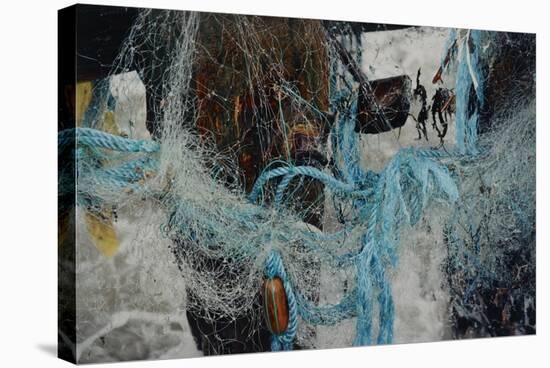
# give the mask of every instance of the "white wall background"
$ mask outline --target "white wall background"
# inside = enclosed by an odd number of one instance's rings
[[[57,9],[72,4],[66,1],[18,1],[4,2],[0,15],[1,62],[0,75],[1,110],[0,178],[1,239],[0,263],[0,367],[62,367],[70,365],[55,358],[57,332],[57,283],[56,144],[57,99],[56,95]],[[476,367],[480,366],[519,367],[542,366],[550,361],[550,331],[547,302],[550,258],[545,248],[549,240],[547,223],[549,198],[545,189],[550,187],[547,167],[549,127],[542,123],[549,114],[544,114],[545,89],[549,85],[548,74],[542,67],[550,35],[544,2],[535,0],[487,2],[465,0],[455,1],[359,1],[355,0],[315,1],[278,0],[274,1],[233,0],[137,1],[98,1],[99,4],[136,6],[345,20],[537,32],[538,82],[538,189],[537,193],[538,215],[537,336],[389,346],[272,354],[259,354],[154,362],[124,363],[120,366],[145,367],[168,367],[195,366],[200,367],[237,366],[241,367],[324,366],[369,366]]]

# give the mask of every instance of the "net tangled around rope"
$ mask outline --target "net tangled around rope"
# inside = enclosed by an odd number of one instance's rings
[[[402,230],[430,218],[429,208],[437,205],[447,209],[446,230],[450,248],[458,254],[453,267],[469,274],[471,262],[479,262],[478,281],[499,272],[498,264],[485,263],[491,256],[482,252],[491,246],[488,238],[516,237],[517,244],[530,235],[530,227],[534,220],[534,156],[530,145],[534,142],[534,121],[530,105],[501,118],[504,122],[487,135],[478,138],[479,113],[484,103],[485,66],[491,55],[480,44],[491,39],[491,33],[479,31],[453,32],[449,44],[458,47],[456,94],[456,146],[448,149],[405,148],[400,150],[380,172],[362,169],[360,162],[361,152],[355,127],[358,94],[350,75],[342,72],[327,39],[331,64],[330,104],[334,109],[335,120],[330,133],[331,151],[337,170],[332,171],[311,166],[297,166],[289,161],[275,168],[267,167],[257,179],[249,194],[231,183],[241,181],[241,174],[225,153],[199,138],[195,131],[180,122],[196,120],[190,89],[193,62],[198,46],[194,41],[199,26],[197,16],[190,12],[176,18],[169,12],[151,25],[146,11],[139,19],[122,51],[114,73],[124,71],[124,65],[135,64],[133,42],[140,39],[155,45],[166,27],[176,27],[180,35],[167,44],[169,65],[159,76],[163,81],[163,110],[158,115],[160,131],[158,141],[123,138],[93,129],[94,125],[59,133],[59,146],[75,150],[78,175],[78,205],[87,208],[133,207],[149,200],[165,210],[166,218],[157,235],[177,240],[174,247],[186,285],[213,320],[221,315],[236,318],[252,308],[263,278],[279,277],[283,283],[289,305],[289,324],[284,334],[272,336],[272,350],[292,350],[301,323],[313,325],[335,325],[346,319],[356,318],[354,345],[387,344],[392,342],[395,310],[390,273],[398,264],[398,248],[408,246],[400,237]],[[313,179],[323,184],[325,194],[348,209],[340,229],[329,234],[303,221],[303,215],[285,204],[291,181],[305,178]],[[343,270],[348,286],[338,304],[320,305],[316,302],[318,273],[312,265],[319,265],[323,269]],[[242,48],[254,69],[256,47],[253,36]],[[304,106],[303,99],[295,93],[286,95],[297,106]],[[492,192],[479,193],[479,181],[492,184]],[[476,96],[474,111],[471,107],[472,90]],[[471,256],[472,243],[478,252]],[[220,260],[219,264],[208,263],[213,259]],[[274,187],[274,200],[269,199]]]

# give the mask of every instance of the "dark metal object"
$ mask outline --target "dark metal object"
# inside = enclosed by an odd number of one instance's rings
[[[359,111],[356,124],[355,131],[367,134],[376,134],[389,131],[403,126],[409,116],[411,81],[407,75],[374,80],[370,84],[376,106],[374,109],[370,98],[366,98],[364,90],[360,90],[358,106]]]
[[[338,55],[342,63],[359,85],[358,108],[359,112],[355,129],[356,132],[370,134],[376,134],[389,131],[403,126],[407,119],[410,107],[410,99],[411,81],[409,77],[405,75],[370,81],[361,70],[349,52],[337,38],[332,37],[331,40]]]

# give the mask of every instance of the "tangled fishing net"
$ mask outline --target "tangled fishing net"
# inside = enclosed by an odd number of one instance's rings
[[[327,77],[328,95],[323,97],[321,81],[317,91],[305,91],[286,68],[275,25],[256,17],[145,10],[140,14],[112,69],[113,76],[137,69],[143,79],[154,80],[155,89],[145,86],[158,102],[148,114],[147,125],[154,139],[138,139],[130,132],[123,136],[105,132],[103,114],[109,107],[109,89],[100,83],[95,88],[99,101],[86,114],[80,128],[59,133],[60,149],[73,150],[77,169],[77,202],[79,227],[124,213],[131,217],[128,226],[135,230],[130,242],[120,247],[131,256],[124,262],[140,264],[143,257],[154,257],[163,265],[175,258],[178,269],[157,270],[150,262],[138,273],[129,272],[127,284],[150,294],[150,305],[135,305],[133,309],[161,311],[165,314],[123,313],[104,296],[87,305],[79,304],[78,344],[84,354],[106,331],[96,331],[94,322],[116,314],[111,330],[135,318],[146,322],[133,326],[135,335],[154,328],[160,317],[173,322],[164,342],[176,349],[184,348],[169,336],[179,333],[184,311],[195,311],[208,320],[234,320],[251,315],[251,331],[260,328],[264,316],[257,302],[264,278],[281,278],[288,302],[289,320],[286,331],[271,336],[271,350],[322,346],[316,340],[315,326],[343,326],[353,345],[386,344],[394,342],[395,299],[392,284],[402,249],[410,245],[410,232],[437,232],[435,246],[448,248],[442,264],[453,299],[449,302],[453,317],[478,319],[480,331],[470,332],[477,336],[491,335],[483,308],[472,300],[495,288],[506,289],[525,310],[520,329],[524,332],[535,324],[527,309],[534,308],[535,116],[532,97],[518,94],[508,97],[514,104],[495,107],[490,128],[478,135],[486,97],[484,93],[491,65],[498,57],[503,35],[494,32],[457,30],[451,34],[443,55],[451,55],[455,63],[441,63],[448,74],[456,74],[456,123],[454,143],[438,148],[402,148],[377,172],[362,165],[365,148],[355,130],[359,94],[368,94],[338,58],[339,40],[361,66],[361,42],[344,42],[347,36],[332,37],[305,22],[297,25],[299,35],[289,36],[295,43],[303,42],[311,56],[324,52],[328,67],[319,71]],[[239,132],[240,145],[224,141],[223,129],[240,129],[228,121],[214,121],[203,115],[202,103],[233,118],[237,102],[222,96],[208,95],[207,81],[196,77],[196,63],[236,69],[234,80],[220,80],[224,75],[209,74],[211,80],[251,92],[251,132]],[[323,122],[316,146],[330,158],[331,165],[301,161],[291,154],[294,134],[314,120]],[[266,164],[252,183],[242,166],[248,144],[260,146]],[[85,270],[77,268],[77,281],[82,285],[110,268],[125,269],[116,259],[106,266],[99,259]],[[220,17],[219,26],[233,27],[223,34],[227,39],[213,40],[200,36],[201,22],[208,17]],[[230,60],[209,53],[209,42],[223,42],[237,58]],[[127,307],[134,289],[109,286],[115,295],[110,296]],[[320,294],[320,284],[328,279],[337,290],[328,304]],[[181,308],[175,312],[160,302],[166,295],[181,297]],[[510,264],[519,253],[522,258],[515,274],[509,274]],[[78,250],[80,259],[94,259],[90,250]],[[333,216],[334,226],[322,227],[328,212]],[[265,49],[266,37],[280,48]],[[249,134],[260,136],[256,142],[244,141]],[[375,112],[383,122],[385,113],[379,106]],[[60,192],[72,190],[60,181]],[[324,97],[329,105],[320,109]]]

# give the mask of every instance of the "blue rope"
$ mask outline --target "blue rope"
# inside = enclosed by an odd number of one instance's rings
[[[153,153],[160,150],[160,146],[157,142],[149,140],[144,140],[130,139],[106,133],[95,129],[87,128],[75,128],[61,131],[58,135],[58,146],[63,147],[70,144],[74,144],[74,139],[76,138],[78,145],[81,145],[98,148],[103,148],[115,151],[126,152],[138,152]]]
[[[257,179],[248,197],[251,202],[256,202],[265,184],[271,179],[282,176],[288,176],[288,179],[284,179],[280,190],[277,191],[282,192],[290,182],[290,178],[297,175],[301,175],[317,179],[333,190],[337,192],[346,194],[352,197],[366,197],[372,194],[372,190],[358,190],[355,185],[342,182],[314,167],[306,166],[290,166],[286,167],[281,167],[267,171],[264,171]]]
[[[481,69],[481,58],[480,54],[481,46],[480,41],[481,35],[481,31],[477,30],[469,31],[469,38],[464,41],[462,56],[457,70],[456,91],[456,143],[457,149],[461,154],[474,155],[478,154],[477,141],[477,134],[479,117],[480,111],[484,103],[484,85],[485,81]],[[471,90],[475,91],[476,101],[472,112],[470,102]],[[467,52],[466,48],[469,49],[470,39],[473,50]]]

